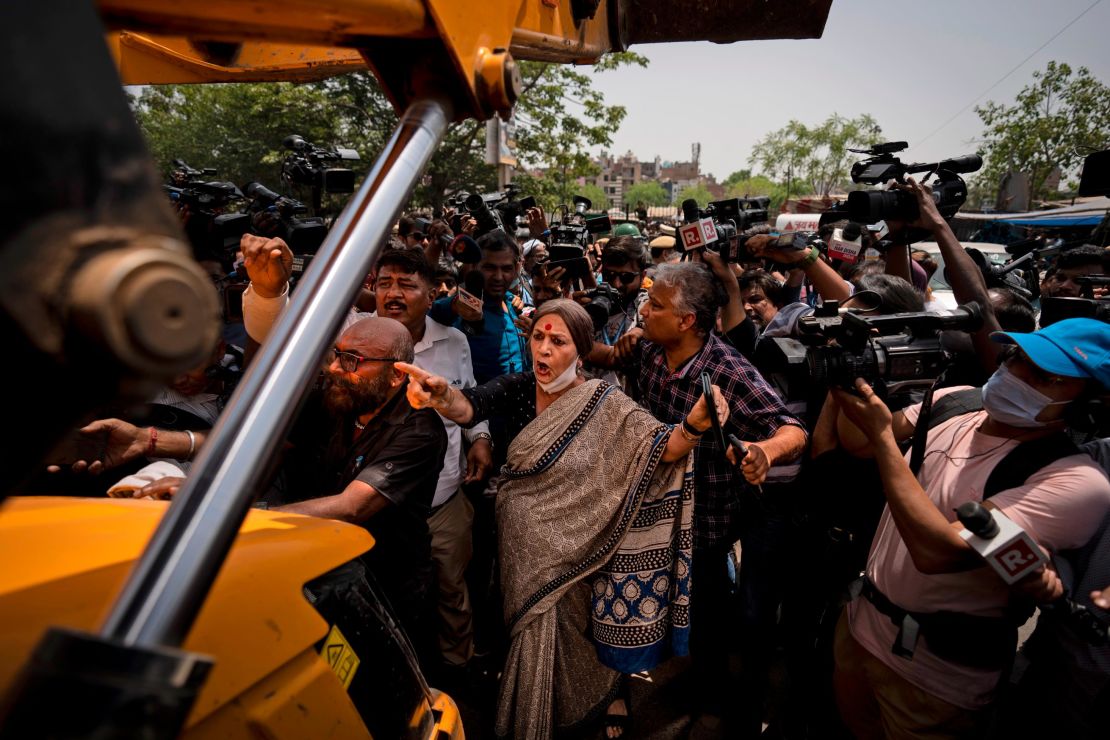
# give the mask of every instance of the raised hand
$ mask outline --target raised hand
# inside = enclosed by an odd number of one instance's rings
[[[251,281],[254,291],[262,298],[273,298],[281,295],[292,274],[293,254],[285,242],[279,238],[267,238],[245,233],[241,239],[240,248],[244,256],[244,266]]]

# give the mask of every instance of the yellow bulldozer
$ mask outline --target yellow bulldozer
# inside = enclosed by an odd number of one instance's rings
[[[0,241],[0,338],[9,370],[8,427],[0,457],[0,667],[0,738],[362,737],[458,738],[464,731],[452,699],[426,685],[408,642],[357,560],[374,545],[367,531],[344,523],[250,509],[322,357],[411,190],[452,122],[509,115],[520,90],[517,59],[589,64],[609,52],[647,43],[819,37],[832,0],[268,0],[80,0],[3,3],[0,12],[4,231]],[[198,267],[163,193],[120,85],[244,81],[308,81],[369,67],[401,116],[398,126],[322,245],[292,300],[227,405],[184,485],[172,502],[19,496],[23,480],[83,415],[111,399],[137,399],[207,356],[219,332],[219,312],[210,278]]]

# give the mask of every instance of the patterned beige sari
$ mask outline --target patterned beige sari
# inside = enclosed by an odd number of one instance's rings
[[[690,456],[674,464],[660,462],[670,430],[612,385],[594,379],[568,391],[536,418],[510,445],[496,504],[502,584],[511,643],[502,682],[496,725],[497,735],[520,739],[550,737],[556,729],[572,728],[598,716],[615,697],[620,673],[647,669],[672,653],[684,654],[689,625],[689,565],[693,496]]]

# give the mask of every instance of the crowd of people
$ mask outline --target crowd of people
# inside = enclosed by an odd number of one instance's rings
[[[404,216],[341,327],[260,506],[363,525],[377,541],[364,560],[387,596],[432,683],[490,707],[497,736],[538,739],[593,724],[610,739],[640,734],[628,678],[689,654],[691,737],[758,737],[768,721],[781,737],[978,738],[1019,728],[1072,737],[1103,736],[1110,695],[1110,514],[1110,449],[1102,400],[1110,390],[1110,325],[1091,317],[1042,322],[1035,305],[1006,286],[992,285],[938,212],[927,188],[910,180],[903,186],[919,203],[918,221],[890,224],[881,260],[840,261],[816,247],[785,248],[765,228],[743,233],[745,259],[728,263],[712,248],[683,253],[671,232],[624,223],[583,252],[580,265],[551,259],[551,228],[541,207],[527,210],[518,229],[484,230],[467,213]],[[97,421],[84,431],[107,436],[105,456],[76,466],[119,478],[110,495],[165,498],[175,494],[218,414],[227,367],[247,364],[290,301],[293,254],[281,239],[246,235],[239,246],[250,283],[242,295],[243,355],[216,347],[209,363],[179,380],[153,403],[174,412],[170,422],[139,426],[119,417]],[[934,308],[927,283],[939,262],[908,244],[911,230],[935,241],[957,303],[980,305],[981,327],[940,335],[951,361],[942,375],[887,385],[881,371],[837,386],[782,363],[782,347],[828,306],[862,319]],[[1050,558],[1035,572],[1009,585],[979,555],[954,509],[974,500],[1023,529]],[[1082,276],[1110,275],[1110,250],[1082,245],[1054,258],[1040,286],[1042,296],[1078,297]],[[1039,605],[1036,630],[1018,653],[1017,632]],[[775,663],[784,665],[786,678],[770,697]]]

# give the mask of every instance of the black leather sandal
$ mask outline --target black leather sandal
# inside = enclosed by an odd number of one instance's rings
[[[630,680],[625,676],[621,681],[621,686],[613,701],[623,700],[627,714],[611,714],[607,712],[604,717],[605,738],[624,738],[627,732],[632,728],[632,706],[630,694]],[[609,729],[617,730],[617,734],[610,736]]]

